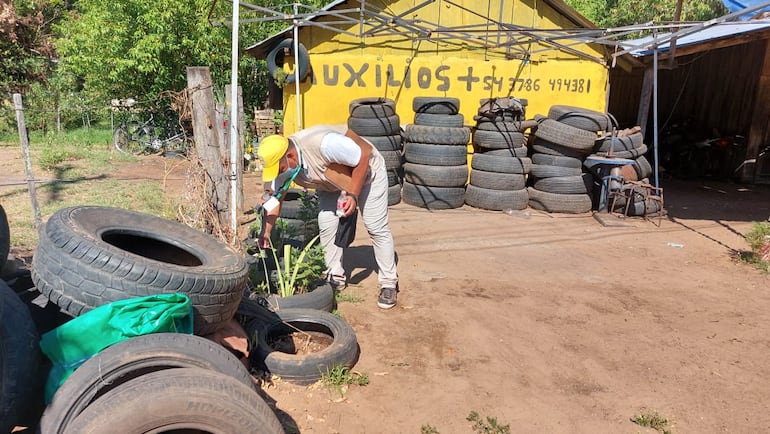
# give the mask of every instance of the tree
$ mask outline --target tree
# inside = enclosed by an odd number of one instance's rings
[[[56,0],[31,2],[27,1],[20,1],[0,0],[0,94],[26,91],[33,82],[44,81],[49,75],[53,65],[51,61],[54,54],[51,32],[51,26],[61,15],[64,5],[61,1]]]
[[[674,21],[677,0],[566,0],[567,3],[601,28],[615,27],[654,21],[658,23]],[[681,17],[679,21],[702,21],[721,16],[728,12],[720,0],[688,0],[683,2]]]

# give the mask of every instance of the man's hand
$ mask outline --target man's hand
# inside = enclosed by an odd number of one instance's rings
[[[344,213],[344,217],[348,217],[354,213],[356,208],[358,205],[358,199],[355,195],[348,193],[345,198],[345,204],[343,209]]]

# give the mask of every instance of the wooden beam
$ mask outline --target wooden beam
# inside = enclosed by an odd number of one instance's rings
[[[770,144],[769,139],[770,134],[767,132],[767,128],[770,123],[770,94],[770,42],[766,41],[764,59],[762,70],[758,78],[756,95],[753,110],[750,127],[747,137],[747,146],[746,159],[753,159],[757,157],[761,149]],[[742,179],[749,175],[753,180],[756,166],[752,166],[750,174],[742,174]]]
[[[654,71],[651,65],[645,69],[641,93],[639,103],[639,108],[637,116],[637,125],[641,127],[642,134],[644,135],[647,129],[647,125],[653,93],[655,91],[654,86]]]

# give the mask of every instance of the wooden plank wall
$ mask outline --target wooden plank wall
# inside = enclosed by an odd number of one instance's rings
[[[758,92],[758,85],[765,55],[767,40],[760,40],[744,44],[702,52],[678,58],[676,69],[660,69],[659,74],[659,125],[662,129],[667,120],[673,122],[688,118],[693,121],[693,128],[705,135],[716,129],[723,134],[748,134]],[[610,74],[610,87],[609,110],[617,119],[622,128],[636,125],[644,70],[635,68],[630,74],[616,67]],[[669,64],[669,59],[662,59],[658,61],[661,67]],[[647,131],[652,131],[652,113],[650,113]],[[770,143],[770,129],[766,129],[765,143]]]

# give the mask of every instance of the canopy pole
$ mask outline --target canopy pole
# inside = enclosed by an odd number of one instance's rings
[[[237,231],[237,182],[238,176],[237,166],[239,137],[238,130],[238,69],[239,47],[239,12],[240,2],[236,0],[233,3],[232,20],[233,18],[232,33],[231,58],[231,87],[229,128],[230,132],[229,136],[230,140],[230,183],[231,215],[231,228],[233,231],[233,237],[232,242],[234,245],[238,238]]]
[[[295,18],[299,11],[298,10],[298,3],[294,2],[293,5],[293,10],[295,17],[293,20],[293,49],[295,61],[294,73],[295,79],[295,95],[296,105],[297,127],[298,131],[302,129],[302,121],[300,95],[300,89],[299,52],[299,21]]]
[[[655,45],[653,49],[653,117],[653,131],[654,177],[654,183],[655,187],[660,187],[659,178],[659,146],[658,138],[659,140],[658,107],[658,45]],[[657,38],[656,31],[653,30],[654,37]]]

